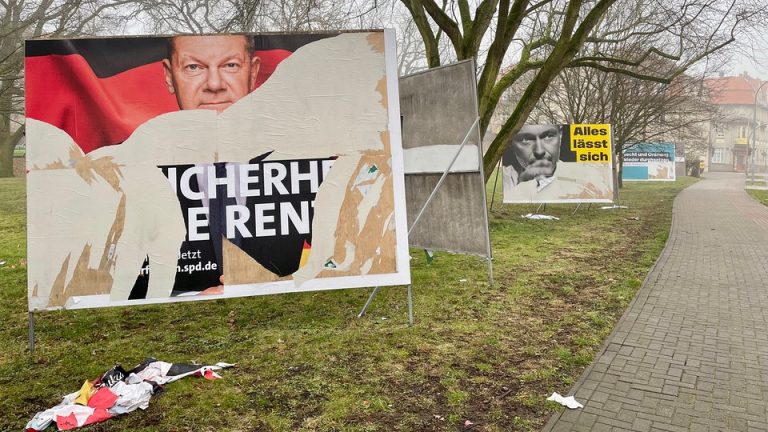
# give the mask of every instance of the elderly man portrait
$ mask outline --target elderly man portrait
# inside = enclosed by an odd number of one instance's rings
[[[210,109],[221,112],[253,90],[261,61],[254,53],[252,38],[242,35],[224,35],[220,36],[177,36],[168,40],[168,58],[162,61],[168,91],[175,96],[180,109]]]
[[[253,38],[243,35],[213,35],[209,36],[178,36],[167,39],[167,58],[162,61],[165,83],[170,94],[174,95],[180,110],[205,109],[221,112],[254,90],[261,60],[254,53]],[[204,192],[204,199],[197,201],[178,195],[183,210],[193,207],[204,207],[209,209],[207,219],[209,241],[186,241],[182,244],[178,264],[180,268],[198,262],[215,264],[215,268],[198,270],[193,273],[181,271],[177,273],[173,295],[192,293],[216,294],[222,292],[223,284],[222,236],[225,231],[225,199],[209,199],[207,171],[195,174],[193,181],[197,190]],[[146,275],[139,276],[132,292],[131,298],[141,298],[146,285]],[[226,163],[217,163],[215,167],[217,177],[224,177],[226,173]],[[190,226],[187,211],[183,211],[186,226]],[[237,197],[238,204],[245,204],[245,198]]]
[[[503,170],[503,186],[504,202],[540,202],[566,202],[570,200],[607,200],[612,198],[612,183],[609,166],[604,163],[577,162],[575,152],[570,149],[569,125],[526,125],[512,137],[502,158]]]
[[[512,139],[508,151],[503,154],[503,164],[508,171],[513,186],[526,181],[534,180],[540,182],[554,175],[560,153],[562,134],[560,125],[525,125]]]

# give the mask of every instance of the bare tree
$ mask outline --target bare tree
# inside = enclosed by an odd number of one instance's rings
[[[427,68],[427,64],[425,60],[425,55],[424,46],[420,39],[414,22],[409,19],[404,19],[399,21],[401,31],[397,33],[398,59],[398,71],[400,76],[410,74]]]
[[[712,120],[717,110],[711,105],[703,79],[687,75],[678,76],[671,84],[667,84],[589,68],[574,68],[563,71],[552,83],[531,115],[537,122],[552,123],[608,123],[612,125],[613,139],[618,160],[617,172],[620,186],[623,161],[622,152],[638,143],[662,140],[691,145],[697,142],[701,145],[705,145],[703,141],[697,140],[703,126]]]
[[[258,31],[301,31],[335,29],[364,26],[375,15],[367,13],[364,6],[353,2],[340,2],[328,0],[161,0],[143,0],[142,19],[147,30],[154,33],[197,33],[253,32]]]
[[[442,64],[435,27],[446,34],[459,60],[477,56],[483,52],[482,47],[488,43],[478,84],[479,106],[482,131],[486,131],[505,91],[530,73],[527,84],[501,125],[499,132],[490,145],[484,158],[485,173],[489,175],[501,156],[510,137],[520,129],[551,82],[566,68],[585,67],[661,83],[670,83],[694,64],[733,42],[742,27],[760,20],[767,6],[755,0],[538,0],[479,0],[472,8],[468,0],[455,0],[445,9],[432,0],[401,0],[413,18],[424,41],[428,65],[434,67]],[[662,71],[645,65],[662,59],[674,66]],[[639,52],[622,52],[613,48],[629,44],[644,48]],[[505,62],[511,66],[501,71]]]
[[[119,29],[121,23],[132,16],[129,9],[121,9],[131,4],[132,0],[3,0],[0,3],[0,177],[8,177],[13,175],[13,153],[24,134],[23,117],[23,42],[26,38],[89,34],[105,32],[108,28]]]

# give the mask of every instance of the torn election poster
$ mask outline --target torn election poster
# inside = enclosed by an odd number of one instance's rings
[[[191,375],[203,377],[210,380],[222,378],[214,371],[235,366],[234,364],[222,363],[207,366],[164,362],[149,358],[127,372],[118,364],[93,381],[86,381],[78,391],[64,396],[61,403],[47,410],[37,413],[25,426],[25,432],[36,432],[45,430],[54,422],[59,430],[69,430],[106,420],[138,409],[148,409],[150,397],[163,391],[163,385]]]

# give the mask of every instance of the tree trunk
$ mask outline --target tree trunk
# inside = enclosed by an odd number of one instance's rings
[[[0,125],[0,178],[13,177],[13,154],[16,146],[23,135],[24,128],[20,127],[17,131],[11,133],[7,130],[8,124]]]
[[[617,179],[619,188],[623,188],[623,154],[622,150],[624,145],[621,145],[616,147],[618,148],[617,152]]]
[[[10,143],[10,137],[6,136],[0,139],[0,177],[13,177],[13,155],[14,147]]]

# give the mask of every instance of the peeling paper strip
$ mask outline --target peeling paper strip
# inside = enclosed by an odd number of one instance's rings
[[[420,146],[404,149],[405,173],[410,174],[443,173],[447,169],[460,147],[458,144],[441,144],[437,145]],[[478,172],[480,164],[479,159],[477,145],[470,144],[466,144],[451,168],[450,172]]]

